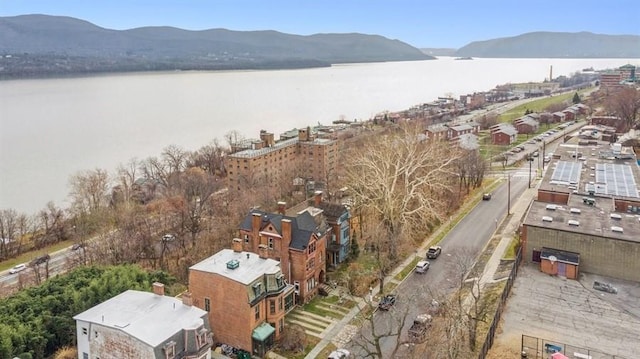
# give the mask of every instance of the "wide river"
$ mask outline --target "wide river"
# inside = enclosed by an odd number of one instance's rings
[[[498,84],[544,80],[553,66],[553,76],[566,75],[591,67],[598,69],[613,68],[629,63],[638,65],[638,59],[478,59],[458,62],[450,57],[429,61],[337,65],[329,68],[271,71],[188,72],[122,74],[73,78],[0,81],[0,209],[12,209],[31,215],[43,208],[49,200],[64,208],[68,207],[69,177],[78,171],[102,168],[113,174],[117,165],[135,158],[141,159],[159,155],[166,146],[173,144],[192,151],[217,139],[224,143],[223,136],[231,130],[237,130],[246,137],[256,138],[262,128],[277,135],[287,130],[320,123],[328,124],[341,118],[366,120],[379,112],[400,110],[444,96],[453,96],[492,89]]]

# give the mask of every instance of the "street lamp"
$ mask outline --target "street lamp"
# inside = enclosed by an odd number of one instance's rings
[[[529,163],[529,173],[528,188],[531,188],[531,177],[532,167],[533,157],[529,154],[527,158],[527,160]]]

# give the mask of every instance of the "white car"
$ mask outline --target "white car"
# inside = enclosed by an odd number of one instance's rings
[[[26,264],[18,264],[9,270],[10,275],[11,274],[14,274],[24,270],[28,268],[27,267]]]
[[[431,262],[424,260],[417,262],[415,269],[415,272],[421,274],[426,273],[429,268]]]
[[[329,354],[328,359],[343,359],[350,358],[350,353],[348,350],[344,349],[337,349]]]

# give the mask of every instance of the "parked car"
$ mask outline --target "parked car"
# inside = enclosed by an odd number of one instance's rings
[[[387,311],[388,310],[395,305],[397,296],[394,294],[386,294],[380,301],[378,305],[379,310],[383,310]]]
[[[72,245],[71,250],[75,251],[79,249],[84,247],[84,245],[80,243],[76,243]]]
[[[491,193],[484,193],[482,199],[486,201],[490,200],[492,196]]]
[[[24,264],[19,264],[10,269],[9,272],[11,274],[15,274],[26,269],[28,269],[27,268],[26,264],[22,263]]]
[[[415,272],[421,274],[426,273],[429,268],[430,264],[431,263],[425,260],[422,260],[417,263],[415,268]]]
[[[597,281],[594,281],[593,288],[597,290],[603,291],[608,293],[617,294],[618,291],[616,287],[613,287],[610,283],[606,283]]]
[[[329,354],[328,359],[343,359],[350,358],[350,353],[348,350],[344,349],[337,349]]]
[[[30,266],[34,266],[42,264],[50,260],[50,258],[49,254],[45,254],[43,255],[38,257],[33,260],[29,263]]]
[[[435,259],[441,254],[442,248],[439,246],[431,246],[428,250],[426,256],[429,259]]]
[[[162,237],[162,241],[171,241],[175,240],[175,236],[171,234],[166,234]]]

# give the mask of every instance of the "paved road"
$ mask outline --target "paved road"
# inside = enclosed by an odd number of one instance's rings
[[[431,260],[431,267],[425,275],[414,273],[408,276],[397,288],[395,292],[399,294],[397,306],[390,312],[383,312],[379,311],[375,313],[375,328],[377,332],[394,324],[397,317],[404,317],[404,312],[408,313],[407,318],[412,319],[418,314],[426,312],[433,296],[440,297],[451,293],[456,286],[457,276],[456,263],[460,263],[459,256],[471,255],[475,257],[481,252],[506,214],[508,203],[507,197],[509,182],[511,186],[511,203],[514,203],[528,186],[528,166],[506,172],[504,176],[511,175],[510,181],[503,181],[493,193],[492,199],[488,201],[482,201],[460,222],[446,235],[440,244],[443,249],[442,255],[436,260]],[[391,352],[396,341],[394,337],[382,341],[384,357],[391,357]],[[352,343],[350,348],[357,358],[364,356],[362,350]],[[402,335],[405,336],[410,324],[409,319],[402,330]],[[363,328],[360,335],[368,336],[371,328]],[[422,257],[426,253],[417,253]],[[353,339],[357,341],[358,335]]]

